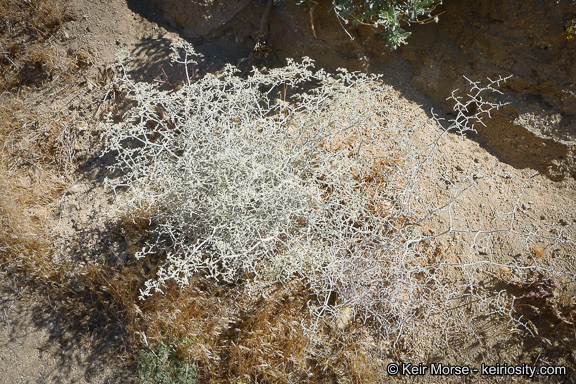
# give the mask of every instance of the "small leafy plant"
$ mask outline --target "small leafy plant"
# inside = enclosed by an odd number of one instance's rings
[[[146,347],[141,350],[138,357],[138,384],[195,384],[196,370],[190,359],[185,357],[180,350],[177,344],[173,343],[160,343],[153,347]]]
[[[437,16],[433,15],[434,11],[442,2],[442,0],[332,0],[332,7],[338,18],[342,20],[346,25],[351,24],[352,26],[363,25],[372,26],[378,29],[386,41],[387,46],[393,50],[404,44],[411,33],[404,30],[404,27],[413,23],[424,23],[433,20],[438,21]],[[311,5],[309,0],[293,0],[300,5]]]

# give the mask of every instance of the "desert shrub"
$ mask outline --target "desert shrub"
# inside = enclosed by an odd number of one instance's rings
[[[423,19],[430,20],[434,18],[433,13],[437,6],[443,3],[441,0],[367,0],[332,0],[332,8],[338,17],[346,24],[351,24],[352,26],[363,25],[372,26],[379,29],[388,46],[392,49],[395,49],[406,42],[411,33],[404,30],[403,27],[412,23],[422,23]],[[293,0],[300,5],[311,5],[311,0]]]
[[[193,274],[202,272],[222,281],[232,282],[245,275],[283,281],[295,274],[305,276],[323,303],[328,303],[333,295],[360,289],[368,275],[383,273],[374,284],[388,285],[401,279],[401,271],[390,268],[389,261],[411,251],[405,240],[413,229],[407,220],[417,220],[417,209],[409,210],[402,192],[412,187],[397,169],[411,168],[406,139],[376,125],[385,113],[377,110],[389,90],[372,77],[343,71],[337,76],[311,71],[312,63],[306,59],[302,65],[295,63],[267,74],[257,73],[246,81],[234,75],[236,70],[229,66],[220,77],[209,75],[174,92],[162,92],[147,84],[131,82],[122,63],[120,88],[139,102],[120,123],[107,122],[105,129],[108,151],[118,151],[119,168],[126,173],[123,177],[110,181],[111,186],[129,188],[120,204],[130,212],[153,211],[153,241],[137,257],[155,253],[165,253],[166,261],[142,293],[143,297],[160,290],[169,279],[185,285]],[[295,103],[274,99],[275,89],[283,87],[314,86],[314,92],[294,94]],[[399,313],[406,305],[388,300],[383,292],[378,292],[373,305],[400,306],[392,310]],[[387,142],[387,150],[376,156],[367,156],[380,150],[375,143],[377,137]],[[364,298],[358,305],[368,305]],[[364,269],[366,274],[352,273]]]
[[[489,102],[485,94],[498,91],[502,78],[483,84],[474,81],[464,96],[454,93],[456,118],[426,145],[417,145],[413,136],[438,120],[412,122],[406,117],[393,117],[390,90],[378,77],[344,71],[331,75],[321,70],[314,72],[310,59],[241,79],[233,67],[226,67],[220,75],[210,75],[172,91],[159,91],[155,85],[131,81],[124,56],[118,61],[115,87],[133,104],[120,121],[109,120],[103,125],[107,151],[116,153],[117,165],[113,167],[123,175],[106,183],[117,192],[118,208],[135,220],[149,221],[149,244],[135,257],[159,256],[165,259],[141,292],[142,298],[160,292],[173,280],[184,287],[198,273],[226,284],[243,280],[284,283],[296,277],[305,280],[314,298],[307,303],[314,319],[333,316],[343,329],[354,317],[374,325],[383,337],[418,331],[423,322],[435,318],[453,328],[463,326],[469,334],[474,325],[469,308],[474,305],[484,315],[499,316],[530,331],[530,326],[515,314],[515,297],[505,290],[487,288],[486,275],[528,282],[522,287],[540,287],[550,296],[553,278],[566,266],[546,265],[540,260],[519,261],[495,250],[505,237],[515,238],[527,252],[536,241],[575,248],[571,225],[552,237],[519,227],[516,220],[524,184],[499,207],[493,207],[494,226],[488,226],[460,213],[459,200],[470,191],[482,190],[482,184],[497,178],[511,178],[510,174],[470,174],[451,182],[436,155],[440,139],[449,132],[463,133],[483,127],[482,118],[501,105]],[[451,236],[459,240],[458,256],[452,259],[428,248],[438,238]],[[424,224],[440,216],[446,218],[444,228],[430,233],[423,230]],[[184,63],[194,56],[191,46],[180,45],[187,53]],[[430,192],[426,187],[434,184],[447,193]],[[311,330],[318,324],[306,324]]]

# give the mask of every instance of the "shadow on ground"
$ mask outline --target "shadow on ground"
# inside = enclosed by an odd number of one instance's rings
[[[0,288],[0,345],[2,364],[0,375],[4,384],[18,383],[129,383],[133,377],[134,368],[127,360],[118,360],[124,345],[122,326],[109,319],[102,319],[103,314],[94,312],[83,314],[85,321],[76,316],[72,320],[52,297],[43,294],[37,295],[18,288],[19,284],[12,282],[7,277]],[[72,295],[60,299],[72,302],[77,298]]]

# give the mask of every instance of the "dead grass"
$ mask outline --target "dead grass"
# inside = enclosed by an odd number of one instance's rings
[[[64,22],[71,19],[66,12],[67,0],[44,0],[32,1],[0,0],[0,90],[9,90],[23,86],[32,85],[39,85],[53,77],[57,71],[65,71],[70,65],[70,58],[58,52],[52,41],[56,32]]]
[[[78,55],[63,52],[63,48],[52,44],[52,40],[63,22],[70,19],[66,12],[67,1],[59,0],[19,1],[13,0],[0,0],[0,216],[3,225],[0,235],[0,265],[5,269],[30,277],[53,280],[52,276],[61,274],[52,266],[50,249],[51,235],[46,222],[60,196],[66,190],[70,175],[75,167],[70,153],[73,145],[68,138],[72,136],[73,119],[61,113],[39,112],[42,108],[46,109],[53,100],[52,96],[62,82],[49,85],[50,96],[35,94],[33,89],[28,89],[27,85],[40,85],[56,74],[74,77],[77,67],[74,60],[79,60]]]
[[[358,323],[343,330],[330,323],[322,323],[313,341],[305,329],[305,324],[313,321],[307,311],[307,300],[313,300],[304,284],[296,279],[286,286],[273,284],[255,296],[248,295],[249,287],[243,284],[236,286],[220,286],[209,280],[199,277],[184,289],[174,285],[167,288],[164,295],[155,295],[145,301],[138,301],[134,289],[146,277],[142,274],[132,282],[109,279],[107,292],[114,292],[117,302],[123,301],[126,313],[130,312],[131,323],[127,324],[134,346],[153,346],[159,343],[179,343],[180,354],[193,360],[198,368],[198,382],[215,383],[294,383],[314,383],[337,382],[346,383],[385,382],[384,364],[377,356],[377,339]],[[131,292],[132,300],[128,299],[127,292]]]
[[[54,262],[52,248],[54,238],[48,220],[59,200],[69,186],[70,177],[76,166],[70,153],[74,144],[69,139],[74,128],[73,118],[62,113],[49,112],[50,103],[54,102],[53,94],[65,85],[61,82],[53,83],[47,88],[48,97],[27,86],[41,85],[55,74],[74,77],[77,69],[63,48],[52,44],[52,39],[64,21],[70,19],[66,12],[66,1],[51,0],[27,1],[0,0],[0,265],[0,269],[9,277],[18,281],[23,287],[40,288],[45,292],[66,294],[66,277],[69,267]]]
[[[53,165],[55,135],[50,126],[44,132],[38,128],[34,112],[19,102],[4,96],[0,97],[0,171],[0,213],[3,222],[0,247],[6,248],[2,262],[3,266],[10,269],[18,269],[28,275],[50,276],[48,256],[50,240],[45,228],[46,220],[55,201],[65,187],[64,181],[59,177]]]

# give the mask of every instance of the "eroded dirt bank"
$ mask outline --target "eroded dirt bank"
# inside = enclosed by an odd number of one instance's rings
[[[319,67],[330,69],[343,67],[381,73],[406,85],[410,83],[449,114],[454,104],[447,100],[453,90],[466,85],[465,75],[474,80],[512,76],[504,87],[505,93],[500,100],[510,104],[494,114],[491,125],[478,130],[477,140],[502,160],[518,168],[531,167],[557,181],[568,175],[576,176],[575,148],[576,136],[576,39],[567,39],[566,24],[576,16],[576,4],[568,0],[552,2],[509,0],[500,2],[448,0],[438,10],[439,22],[412,26],[408,45],[390,53],[377,33],[369,27],[349,28],[347,32],[333,12],[329,12],[330,1],[313,2],[312,8],[297,6],[290,1],[284,1],[275,6],[270,22],[269,44],[273,50],[269,64],[285,63],[286,58],[297,58],[305,55],[315,59]],[[162,13],[165,20],[180,31],[184,37],[199,43],[215,44],[232,57],[247,56],[254,44],[265,2],[260,0],[246,0],[231,2],[209,1],[192,4],[177,0],[150,0],[151,4]]]

